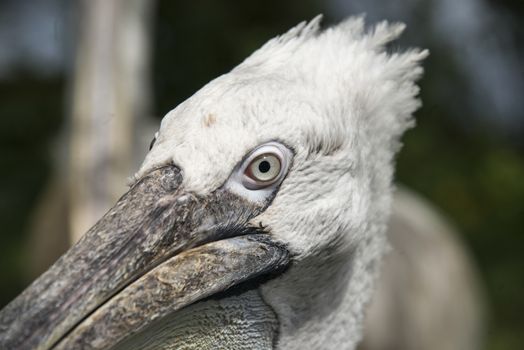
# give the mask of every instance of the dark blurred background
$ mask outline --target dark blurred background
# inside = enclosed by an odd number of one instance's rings
[[[425,76],[421,82],[423,107],[416,115],[418,125],[405,136],[405,146],[398,160],[397,179],[433,202],[457,227],[477,263],[482,282],[486,285],[489,313],[486,346],[487,350],[518,350],[524,345],[524,9],[522,0],[414,0],[404,1],[382,0],[309,0],[249,2],[217,1],[163,1],[157,1],[152,10],[152,92],[151,111],[157,124],[161,117],[211,79],[228,71],[267,40],[301,21],[321,13],[325,15],[324,24],[333,23],[351,14],[366,13],[369,24],[382,19],[400,20],[408,24],[407,32],[393,47],[419,46],[431,49],[431,55],[425,63]],[[0,306],[5,305],[23,289],[34,276],[27,271],[28,245],[35,209],[55,173],[60,171],[59,159],[67,147],[66,137],[71,106],[71,87],[78,28],[84,8],[76,1],[58,0],[23,1],[1,0],[0,5],[0,247]],[[52,249],[63,252],[67,242]]]

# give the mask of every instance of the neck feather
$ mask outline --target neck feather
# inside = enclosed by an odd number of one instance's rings
[[[372,294],[380,260],[386,245],[383,233],[375,232],[368,238],[346,251],[312,256],[306,258],[293,266],[280,278],[272,281],[261,287],[262,297],[274,310],[279,320],[280,332],[276,349],[354,349],[361,339],[364,310]]]

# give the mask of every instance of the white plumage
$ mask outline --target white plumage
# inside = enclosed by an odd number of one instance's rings
[[[283,35],[271,40],[229,73],[214,80],[168,114],[163,120],[155,146],[145,160],[136,178],[163,164],[175,162],[182,170],[184,188],[204,196],[221,186],[244,155],[261,143],[276,140],[290,147],[295,153],[291,169],[272,204],[253,224],[268,227],[276,239],[287,244],[294,255],[293,266],[281,276],[263,285],[260,290],[263,299],[275,312],[279,321],[278,349],[353,349],[360,339],[364,308],[370,296],[379,261],[385,249],[385,230],[390,211],[394,157],[400,146],[399,138],[405,130],[413,125],[412,114],[419,106],[415,81],[422,73],[420,63],[429,53],[419,50],[389,53],[385,46],[401,34],[404,25],[383,22],[367,30],[362,17],[352,18],[325,30],[319,28],[320,16],[308,23],[302,23]]]

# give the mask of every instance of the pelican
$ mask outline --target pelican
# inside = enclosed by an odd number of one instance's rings
[[[416,49],[389,54],[385,46],[400,35],[405,26],[383,22],[367,30],[362,17],[353,17],[325,30],[320,29],[320,15],[308,23],[304,22],[268,42],[230,72],[215,79],[166,115],[143,163],[131,182],[129,191],[72,248],[0,313],[0,349],[355,349],[361,338],[364,315],[387,243],[385,234],[391,206],[394,161],[403,132],[413,125],[412,113],[420,106],[416,82],[422,73],[421,63],[428,51]]]

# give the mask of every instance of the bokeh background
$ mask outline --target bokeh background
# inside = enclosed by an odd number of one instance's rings
[[[524,3],[520,0],[307,0],[250,2],[230,1],[176,1],[160,0],[150,7],[151,70],[146,94],[151,96],[147,115],[157,127],[161,117],[211,79],[228,71],[267,40],[301,21],[323,12],[327,25],[352,14],[366,13],[368,22],[373,23],[381,19],[400,20],[408,24],[406,34],[393,47],[419,46],[431,49],[431,56],[425,63],[426,74],[421,82],[423,108],[416,113],[417,127],[406,134],[404,148],[398,160],[397,179],[433,202],[457,227],[475,260],[488,300],[489,318],[486,334],[486,350],[522,350],[524,341]],[[27,268],[35,248],[30,245],[47,243],[30,238],[35,224],[35,213],[45,197],[52,200],[43,206],[52,206],[53,196],[48,196],[50,184],[64,168],[62,160],[68,149],[74,67],[79,35],[79,25],[87,8],[78,1],[56,0],[23,1],[15,0],[0,0],[0,307],[9,302],[45,267]],[[44,250],[54,257],[65,249],[68,243],[52,241]],[[54,211],[68,210],[66,205]]]

